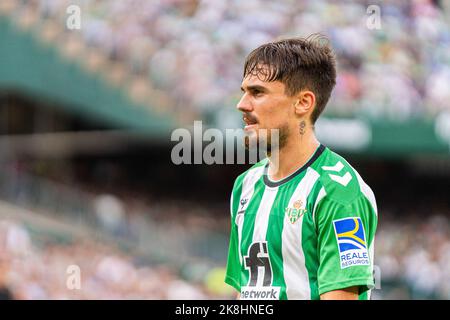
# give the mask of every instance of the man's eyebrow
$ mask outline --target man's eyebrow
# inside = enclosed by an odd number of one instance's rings
[[[245,88],[241,86],[241,90],[242,92],[249,91],[259,91],[264,92],[268,91],[266,87],[259,85],[248,85],[250,86],[246,86],[246,90],[245,89]]]

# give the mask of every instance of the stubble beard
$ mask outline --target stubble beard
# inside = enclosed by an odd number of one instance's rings
[[[289,128],[287,124],[285,124],[279,128],[278,137],[278,141],[272,141],[272,137],[271,130],[267,130],[259,133],[260,134],[253,134],[252,138],[249,135],[245,135],[244,142],[246,150],[250,150],[250,145],[257,148],[259,153],[264,150],[258,150],[265,147],[267,156],[270,157],[273,150],[278,149],[279,152],[286,145],[288,140],[289,134]],[[250,143],[250,139],[258,140]]]

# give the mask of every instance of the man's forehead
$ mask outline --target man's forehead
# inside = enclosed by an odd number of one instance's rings
[[[269,83],[269,82],[261,80],[258,76],[254,75],[247,75],[242,81],[241,86],[242,84],[242,87],[253,85],[259,85],[264,86],[264,85]]]
[[[274,81],[265,81],[256,75],[247,75],[242,81],[241,86],[244,90],[248,87],[255,87],[255,86],[267,88],[277,88],[284,89],[284,84],[278,80]]]

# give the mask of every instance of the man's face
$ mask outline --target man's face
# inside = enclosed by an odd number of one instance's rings
[[[245,125],[244,129],[249,137],[245,140],[245,144],[248,149],[249,140],[257,139],[256,140],[262,139],[266,140],[269,151],[275,142],[270,139],[272,129],[279,129],[279,146],[280,150],[284,146],[289,135],[290,128],[295,117],[293,105],[294,98],[290,97],[285,94],[285,85],[279,81],[268,82],[260,80],[257,76],[249,75],[243,81],[241,87],[243,95],[236,107],[242,112]],[[266,134],[260,129],[267,129]]]

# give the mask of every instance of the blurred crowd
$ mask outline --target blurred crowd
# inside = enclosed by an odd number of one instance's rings
[[[0,179],[0,299],[2,295],[2,286],[8,288],[15,299],[189,299],[230,298],[231,290],[223,282],[223,265],[227,243],[226,239],[228,216],[214,217],[215,211],[213,207],[206,208],[192,202],[180,200],[165,201],[157,198],[127,191],[119,185],[113,190],[121,192],[108,192],[92,183],[74,181],[70,184],[51,180],[25,173],[22,165],[16,164],[11,167],[4,164]],[[33,212],[27,221],[20,217],[14,220],[4,219],[3,201],[15,204],[20,213],[26,210]],[[78,266],[81,271],[81,290],[71,290],[67,288],[68,275],[67,268],[72,265]],[[65,228],[35,225],[33,215],[61,223]],[[78,234],[78,230],[84,230],[82,237]]]
[[[119,249],[111,243],[105,244],[87,239],[66,239],[66,241],[56,240],[47,235],[47,239],[41,239],[28,230],[25,224],[9,220],[1,219],[0,224],[0,290],[3,294],[3,298],[18,299],[197,299],[226,298],[230,296],[217,293],[208,288],[204,283],[195,283],[182,279],[179,270],[166,264],[158,264],[154,265],[140,261],[138,257]]]
[[[450,218],[447,209],[432,215],[425,213],[421,215],[411,215],[395,218],[387,212],[381,218],[381,223],[377,231],[375,248],[376,256],[375,264],[378,265],[381,277],[381,293],[375,292],[376,296],[385,299],[450,299]]]
[[[368,6],[379,3],[373,1],[292,0],[278,1],[250,0],[245,1],[199,0],[22,0],[24,7],[33,7],[43,19],[57,19],[63,26],[67,18],[66,8],[73,3],[81,7],[82,26],[80,31],[87,46],[100,48],[111,60],[123,62],[131,73],[144,76],[156,87],[175,99],[177,108],[190,109],[205,114],[215,114],[225,106],[233,105],[238,97],[244,58],[255,47],[265,42],[288,36],[305,36],[319,32],[329,37],[338,57],[338,81],[327,113],[342,115],[356,114],[372,118],[390,119],[399,121],[416,117],[430,117],[449,107],[450,91],[450,7],[449,1],[431,0],[394,0],[379,2],[381,17],[377,23],[377,9]]]
[[[0,292],[8,291],[11,299],[228,299],[233,297],[233,290],[224,286],[223,279],[224,271],[204,270],[197,280],[185,279],[182,269],[166,263],[153,264],[145,262],[136,255],[124,251],[113,245],[85,239],[58,241],[48,239],[44,241],[28,230],[25,224],[2,219],[0,223]],[[421,218],[412,216],[396,218],[384,216],[378,230],[375,247],[377,287],[373,292],[372,299],[450,299],[450,220],[448,216],[440,215],[432,215],[426,218]],[[75,273],[73,266],[80,269],[79,288],[73,277]]]
[[[132,192],[121,183],[115,183],[116,188],[101,188],[94,183],[78,181],[67,184],[17,172],[16,175],[0,175],[0,199],[15,203],[22,208],[54,213],[46,217],[58,220],[65,220],[72,225],[79,225],[93,229],[95,234],[107,234],[106,242],[86,237],[82,241],[52,236],[53,241],[42,240],[35,236],[50,236],[55,232],[34,230],[27,224],[0,220],[0,298],[2,281],[6,279],[16,298],[85,299],[97,298],[118,299],[139,298],[152,299],[190,298],[195,299],[232,297],[232,290],[222,282],[228,247],[229,226],[228,203],[156,197],[144,192]],[[398,187],[402,190],[393,195],[388,186],[378,184],[379,221],[375,246],[375,270],[377,289],[373,291],[372,299],[450,299],[450,219],[448,199],[440,183],[429,178],[417,181],[418,186],[429,183],[428,190],[407,187],[408,179],[399,177]],[[82,290],[68,290],[66,286],[67,275],[66,270],[69,265],[79,265],[82,271]],[[410,201],[411,194],[420,194],[421,202]],[[118,249],[120,241],[126,241],[128,250]],[[76,202],[83,203],[83,208],[73,207]]]

